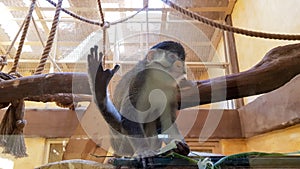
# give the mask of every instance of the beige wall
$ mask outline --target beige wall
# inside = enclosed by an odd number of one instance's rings
[[[290,0],[286,1],[280,0],[237,0],[232,14],[233,26],[258,31],[277,33],[281,33],[300,34],[300,20],[298,19],[300,15],[300,10],[296,7],[300,6],[300,0]],[[249,151],[278,152],[291,152],[300,150],[300,125],[272,132],[265,134],[252,137],[245,139],[222,140],[220,143],[221,145],[222,153],[226,155]],[[250,37],[242,35],[235,34],[236,45],[240,69],[240,71],[244,71],[250,68],[260,61],[269,50],[275,47],[292,43],[299,43],[300,41],[291,41],[273,40]],[[256,96],[245,98],[246,103],[251,101],[256,98]]]
[[[252,137],[253,138],[248,139],[247,143],[247,147],[248,151],[256,151],[275,152],[279,152],[284,153],[295,152],[300,150],[300,125],[298,125],[282,130],[280,130],[261,135]]]
[[[300,150],[300,124],[295,126],[284,129],[271,132],[265,134],[259,135],[246,139],[233,139],[221,140],[220,143],[221,153],[225,155],[229,155],[244,152],[254,152],[252,151],[261,152],[267,152],[271,153],[274,152],[281,153],[285,153],[296,152]]]
[[[300,15],[300,10],[296,7],[300,6],[300,0],[290,0],[286,1],[280,0],[237,0],[237,1],[232,14],[233,24],[234,26],[252,30],[267,32],[278,33],[283,33],[300,34],[300,20],[298,19]],[[248,69],[258,62],[265,55],[268,50],[277,46],[289,43],[297,43],[293,41],[269,40],[258,38],[254,38],[235,34],[236,39],[237,49],[241,71]]]
[[[28,157],[22,158],[14,158],[13,156],[6,154],[4,154],[0,153],[0,158],[5,159],[7,159],[13,161],[14,165],[14,169],[32,169],[41,165],[44,164],[45,150],[45,144],[46,139],[44,138],[25,138],[25,145],[26,143]],[[2,150],[4,149],[0,148],[0,152],[4,151]]]
[[[282,0],[237,0],[232,14],[233,24],[236,27],[259,31],[277,33],[283,33],[300,34],[300,20],[298,19],[300,15],[300,10],[296,7],[300,6],[300,0],[290,0],[286,1]],[[242,35],[235,34],[236,42],[240,71],[246,70],[258,63],[267,52],[274,47],[290,43],[299,43],[300,41],[293,41],[271,40],[249,37]],[[246,103],[251,101],[256,97],[251,97],[246,99]]]

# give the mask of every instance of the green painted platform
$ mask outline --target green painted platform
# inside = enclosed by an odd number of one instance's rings
[[[257,157],[239,158],[235,158],[224,160],[219,166],[223,169],[233,169],[237,168],[240,169],[244,168],[246,169],[250,168],[257,169],[291,169],[295,168],[300,169],[300,156],[270,156],[266,157]],[[113,160],[113,165],[117,168],[144,168],[148,169],[155,168],[164,168],[169,169],[167,168],[180,169],[198,169],[198,166],[190,161],[181,158],[159,157],[153,157],[151,158],[138,159],[126,158],[117,158]],[[214,164],[222,158],[222,156],[217,157],[213,156],[214,157],[209,157]],[[192,159],[198,160],[196,157]]]

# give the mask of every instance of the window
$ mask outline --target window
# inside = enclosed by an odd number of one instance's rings
[[[65,152],[65,148],[67,144],[68,140],[69,139],[60,138],[58,139],[47,139],[46,144],[46,148],[44,161],[45,163],[49,163],[59,161],[61,161],[63,157],[63,153]]]

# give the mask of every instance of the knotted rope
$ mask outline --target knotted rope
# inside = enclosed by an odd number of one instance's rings
[[[8,153],[13,155],[16,157],[23,157],[27,156],[26,152],[26,148],[23,135],[23,129],[26,123],[26,120],[24,120],[24,112],[25,114],[24,105],[24,100],[22,99],[17,99],[10,102],[2,103],[0,103],[0,108],[4,108],[8,106],[9,106],[4,115],[1,121],[0,126],[0,146],[4,147],[4,153]],[[15,77],[9,74],[6,74],[2,72],[0,72],[0,81],[15,79]]]
[[[26,123],[26,120],[22,119],[24,118],[24,100],[22,99],[19,99],[12,101],[3,118],[0,127],[0,145],[5,147],[3,153],[8,153],[13,155],[16,157],[27,157],[25,142],[24,143],[23,129]]]
[[[14,59],[14,63],[9,73],[10,74],[14,74],[14,73],[18,75],[18,73],[16,72],[18,65],[20,57],[25,40],[29,26],[31,18],[32,18],[32,13],[34,9],[36,0],[32,0],[32,2],[30,6],[29,11],[26,17],[24,26],[23,31],[21,36],[19,45],[17,50],[16,55]]]

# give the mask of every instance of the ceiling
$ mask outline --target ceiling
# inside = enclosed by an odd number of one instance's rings
[[[222,32],[192,19],[174,10],[159,0],[153,0],[149,1],[145,0],[102,0],[101,5],[103,10],[105,21],[111,23],[110,27],[106,29],[107,34],[103,35],[103,31],[99,26],[90,24],[79,20],[61,11],[58,27],[56,34],[51,50],[50,55],[43,73],[63,71],[61,72],[85,71],[86,61],[86,57],[89,49],[95,45],[99,45],[101,51],[103,48],[103,36],[106,40],[107,63],[118,63],[125,68],[131,66],[144,56],[146,50],[153,45],[163,40],[175,40],[181,42],[185,47],[187,55],[187,64],[199,70],[206,64],[210,66],[225,66],[221,63],[216,64],[212,63],[212,59],[215,54],[215,49],[222,36]],[[52,24],[55,11],[55,7],[45,0],[37,0],[35,8],[33,12],[33,19],[30,23],[18,66],[18,72],[25,76],[33,74],[38,64],[48,37]],[[20,0],[16,1],[6,0],[0,0],[0,8],[3,18],[0,22],[0,54],[7,57],[8,64],[3,71],[9,71],[14,59],[22,33],[22,31],[10,51],[9,48],[24,20],[28,12],[31,0]],[[183,1],[175,0],[171,0],[182,7],[206,17],[220,22],[224,21],[226,16],[232,12],[236,0],[187,0]],[[100,12],[96,0],[64,0],[62,7],[67,10],[72,12],[77,15],[93,21],[101,22]],[[148,8],[131,17],[144,7],[148,2]],[[114,22],[124,18],[129,18],[119,23]]]

